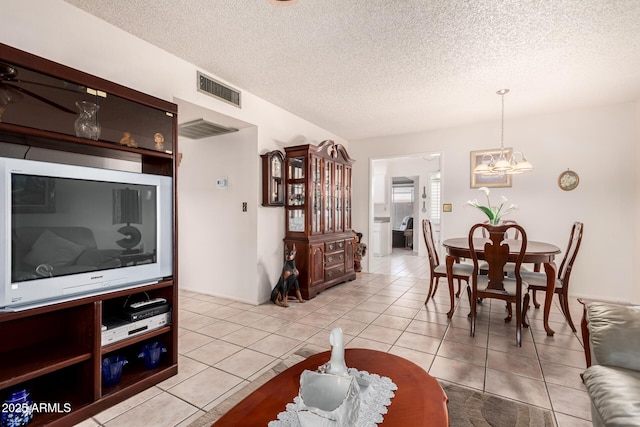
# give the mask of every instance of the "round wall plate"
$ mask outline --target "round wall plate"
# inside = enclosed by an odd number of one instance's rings
[[[561,189],[566,191],[570,191],[574,189],[578,186],[579,182],[579,178],[578,174],[574,171],[568,169],[561,173],[558,179],[558,185]]]

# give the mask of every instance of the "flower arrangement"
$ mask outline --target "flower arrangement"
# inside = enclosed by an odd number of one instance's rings
[[[518,209],[517,205],[512,203],[507,207],[505,209],[505,205],[509,200],[504,196],[501,197],[502,202],[497,206],[492,206],[489,198],[490,190],[486,187],[482,187],[478,189],[486,194],[487,202],[487,206],[480,205],[477,199],[473,200],[469,200],[466,204],[474,207],[485,213],[489,219],[489,223],[492,225],[498,225],[500,222],[503,216],[512,211]]]

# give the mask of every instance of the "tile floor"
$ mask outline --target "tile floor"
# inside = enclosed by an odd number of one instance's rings
[[[487,301],[480,308],[475,338],[469,337],[468,299],[456,299],[456,312],[450,322],[446,316],[450,302],[445,284],[441,286],[434,300],[423,305],[428,286],[426,259],[406,253],[371,260],[370,273],[360,273],[355,281],[333,287],[304,304],[292,302],[287,310],[269,303],[255,306],[186,291],[180,292],[179,374],[83,422],[78,426],[186,426],[265,371],[303,346],[328,351],[329,330],[339,326],[344,330],[346,347],[369,348],[389,352],[412,360],[438,379],[552,410],[557,427],[591,426],[589,398],[579,376],[585,367],[581,338],[568,327],[554,299],[550,323],[556,334],[552,338],[545,334],[542,323],[542,309],[529,311],[530,329],[523,329],[523,345],[519,349],[515,344],[515,326],[504,323],[505,303]],[[573,323],[579,324],[582,305],[572,300]]]

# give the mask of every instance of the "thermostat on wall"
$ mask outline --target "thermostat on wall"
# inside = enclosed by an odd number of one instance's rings
[[[227,189],[228,185],[228,178],[226,177],[220,177],[216,179],[216,188],[219,189]]]

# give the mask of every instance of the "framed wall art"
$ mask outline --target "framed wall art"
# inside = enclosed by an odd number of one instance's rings
[[[568,169],[561,173],[558,179],[558,185],[561,189],[566,191],[570,191],[574,189],[578,186],[579,182],[579,178],[578,174],[574,171]]]
[[[474,170],[479,164],[484,163],[489,164],[492,159],[496,160],[499,158],[501,150],[499,149],[486,150],[472,151],[470,157],[470,184],[471,188],[490,187],[512,187],[512,179],[511,175],[504,173],[503,174],[487,175],[475,174]],[[512,153],[512,148],[504,148],[505,157],[510,158]]]

